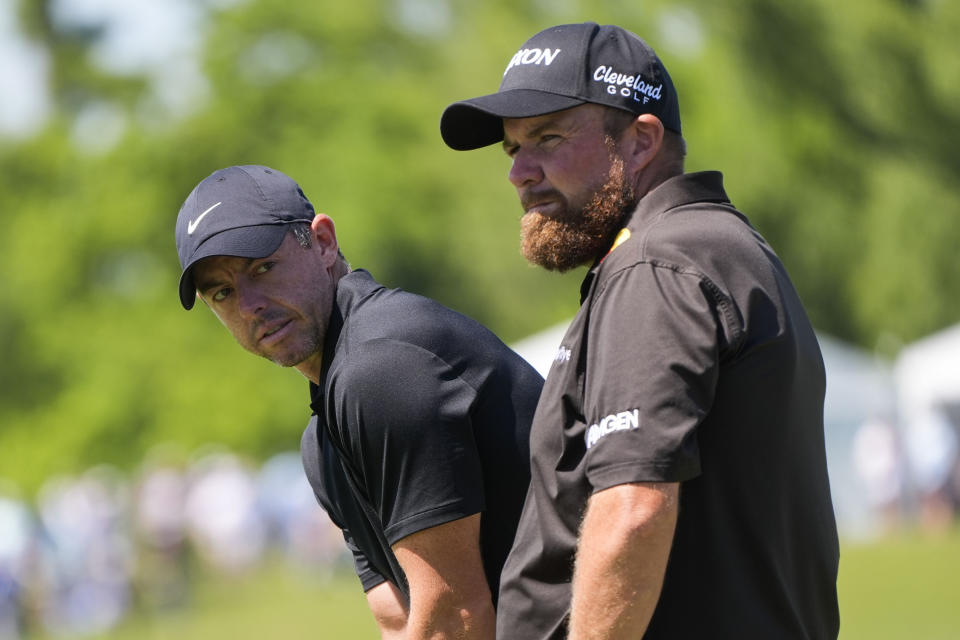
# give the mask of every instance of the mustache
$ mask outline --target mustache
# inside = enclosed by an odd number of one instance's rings
[[[546,189],[538,191],[529,191],[519,194],[520,203],[524,212],[528,212],[529,210],[537,205],[549,200],[558,201],[562,203],[566,202],[564,196],[559,192],[554,189]]]
[[[251,323],[249,335],[251,343],[255,343],[260,335],[263,326],[279,321],[284,319],[285,315],[281,312],[266,312],[252,323]]]

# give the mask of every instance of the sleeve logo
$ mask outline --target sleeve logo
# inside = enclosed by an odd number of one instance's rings
[[[597,423],[590,426],[585,433],[586,448],[589,449],[605,436],[616,431],[635,430],[639,429],[639,409],[634,409],[609,415],[605,417]]]

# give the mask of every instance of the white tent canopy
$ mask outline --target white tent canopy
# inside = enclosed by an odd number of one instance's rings
[[[960,498],[960,407],[960,325],[955,325],[918,341],[902,349],[894,369],[898,398],[899,420],[911,484],[920,494],[928,499],[943,491],[954,500]]]
[[[894,372],[898,393],[898,399],[902,416],[911,416],[935,407],[947,405],[960,405],[960,323],[922,339],[903,348],[894,368]]]

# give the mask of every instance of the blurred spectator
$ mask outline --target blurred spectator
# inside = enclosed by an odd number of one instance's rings
[[[98,466],[78,478],[60,478],[49,481],[41,490],[39,500],[40,516],[50,542],[52,581],[41,611],[45,627],[55,634],[69,635],[101,633],[115,626],[125,615],[130,604],[130,578],[132,563],[132,547],[126,525],[127,488],[123,479],[112,469]]]
[[[920,504],[920,524],[929,530],[942,531],[951,525],[954,517],[953,478],[958,461],[958,434],[946,414],[940,408],[930,407],[908,421],[905,432],[906,448],[909,459],[911,475],[919,494]]]
[[[193,465],[188,473],[188,483],[185,507],[185,515],[188,535],[202,560],[215,569],[231,573],[249,569],[260,560],[266,546],[266,530],[257,510],[257,494],[253,474],[239,458],[229,453],[217,453],[204,456]]]
[[[185,505],[187,488],[185,474],[175,465],[166,461],[148,459],[140,473],[134,494],[133,509],[133,531],[138,550],[137,556],[138,560],[135,580],[141,604],[151,610],[161,610],[179,607],[186,603],[189,591],[186,540]]]
[[[26,582],[29,559],[33,543],[34,525],[27,506],[7,490],[0,490],[0,640],[17,640],[21,638],[26,626],[24,600],[27,586]]]
[[[300,454],[293,452],[285,452],[273,456],[264,463],[257,478],[259,508],[264,517],[271,545],[284,553],[293,566],[305,569],[322,577],[329,577],[340,561],[349,561],[340,531],[320,507],[304,474]]]
[[[904,469],[902,448],[899,435],[891,422],[884,418],[878,416],[869,419],[860,426],[854,436],[852,449],[853,465],[863,484],[866,502],[872,513],[880,518],[882,529],[889,530],[899,522],[900,507],[904,486]]]

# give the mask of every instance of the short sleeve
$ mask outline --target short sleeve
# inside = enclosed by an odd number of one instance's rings
[[[584,397],[587,476],[594,491],[629,482],[679,482],[698,476],[701,470],[696,430],[712,405],[717,384],[720,325],[714,287],[700,275],[666,266],[640,262],[611,276],[595,294],[590,316]]]
[[[363,552],[358,547],[348,532],[342,531],[347,546],[352,555],[355,572],[361,583],[363,591],[366,592],[387,580],[377,571]]]
[[[337,382],[338,418],[341,431],[346,429],[345,447],[359,471],[371,501],[381,520],[390,545],[415,532],[483,511],[485,506],[481,466],[470,417],[477,392],[436,355],[415,345],[394,340],[380,339],[364,343],[352,353],[350,372]]]

